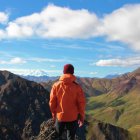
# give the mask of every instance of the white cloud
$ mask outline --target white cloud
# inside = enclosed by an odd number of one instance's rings
[[[95,75],[99,73],[97,72],[91,72],[88,74],[93,75]]]
[[[23,64],[29,62],[34,62],[38,63],[47,62],[57,62],[55,63],[59,62],[63,62],[68,61],[69,62],[72,60],[64,59],[58,59],[44,58],[39,57],[27,58],[24,59],[19,57],[16,57],[12,58],[8,60],[0,60],[0,64]],[[50,66],[53,68],[56,66],[52,65]],[[1,53],[3,54],[3,52],[0,52]]]
[[[14,57],[16,58],[11,59],[9,63],[12,64],[22,64],[27,62],[23,59],[18,57]]]
[[[100,60],[95,63],[95,65],[100,66],[119,66],[123,67],[136,66],[140,66],[140,57],[134,57],[125,59],[124,58],[120,59],[112,59]]]
[[[33,58],[28,58],[27,60],[31,61],[40,62],[63,62],[68,60],[64,59],[58,59],[44,58],[37,57]]]
[[[6,64],[8,62],[1,60],[0,59],[0,64]]]
[[[115,11],[114,11],[110,14],[106,15],[102,21],[103,24],[101,28],[100,29],[101,34],[106,35],[108,39],[108,40],[115,41],[119,41],[125,43],[131,47],[136,50],[140,50],[140,17],[139,19],[140,13],[140,4],[136,4],[134,5],[126,5],[123,7]]]
[[[61,38],[65,37],[72,38],[84,38],[96,35],[97,31],[96,32],[96,27],[99,23],[98,24],[98,19],[94,13],[91,13],[86,10],[83,9],[79,10],[72,10],[68,8],[55,6],[56,5],[49,5],[39,13],[34,13],[31,15],[17,18],[15,21],[10,22],[6,30],[8,37],[16,37],[14,38],[24,37],[37,36],[45,38]]]
[[[16,23],[12,22],[10,22],[8,27],[6,29],[7,32],[6,32],[9,38],[16,38],[29,37],[33,35],[33,31],[32,27],[24,25],[21,26]]]
[[[7,23],[9,17],[7,16],[9,15],[3,12],[0,12],[0,23],[3,24]]]
[[[23,59],[18,57],[16,57],[9,60],[10,61],[0,60],[0,64],[23,64],[27,62]]]
[[[25,16],[21,17],[9,22],[5,28],[6,29],[0,29],[0,39],[7,38],[25,38],[37,36],[37,37],[46,38],[88,38],[98,36],[106,36],[109,41],[119,41],[124,43],[131,47],[132,49],[139,50],[140,52],[140,17],[139,19],[140,11],[140,4],[135,4],[131,5],[126,5],[116,10],[109,14],[104,15],[101,19],[96,14],[85,9],[75,10],[65,7],[61,7],[53,5],[49,5],[40,12]],[[4,22],[8,21],[8,15],[4,13],[0,12],[0,23],[4,23]]]
[[[44,30],[39,30],[39,35],[40,33],[45,37],[59,37],[78,38],[83,38],[93,36],[97,33],[96,30],[96,26],[99,24],[97,16],[93,13],[91,13],[87,10],[83,9],[79,10],[72,10],[68,8],[64,7],[59,7],[52,5],[50,5],[41,13],[42,17],[46,17],[43,20],[44,27],[42,29]],[[92,27],[92,31],[91,29]]]
[[[56,68],[56,66],[54,65],[50,65],[51,68]]]
[[[75,50],[73,49],[80,50],[93,50],[93,47],[84,47],[84,44],[83,46],[75,45],[71,44],[73,45],[64,44],[58,43],[54,43],[50,44],[44,44],[42,47],[42,48],[47,49],[58,49],[62,48],[66,49],[70,49]]]

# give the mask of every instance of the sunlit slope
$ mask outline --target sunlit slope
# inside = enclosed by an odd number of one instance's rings
[[[99,120],[106,122],[122,127],[126,129],[130,129],[130,128],[140,124],[140,94],[136,93],[131,93],[124,96],[118,96],[114,94],[106,94],[94,97],[92,97],[88,98],[88,100],[86,110],[87,114]]]
[[[137,125],[129,129],[129,131],[132,137],[132,140],[140,140],[140,125]]]

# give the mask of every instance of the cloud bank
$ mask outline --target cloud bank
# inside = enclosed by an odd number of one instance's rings
[[[107,36],[108,40],[115,41],[119,41],[125,43],[131,47],[136,50],[140,50],[140,17],[139,19],[140,11],[140,4],[137,4],[133,5],[127,5],[115,11],[108,15],[106,15],[102,21],[103,25],[101,28],[102,32],[102,34]]]
[[[8,65],[11,64],[9,65],[14,64],[20,64],[18,65],[23,64],[30,62],[42,63],[47,62],[53,62],[57,63],[62,62],[70,62],[71,60],[64,58],[66,59],[55,59],[49,58],[35,57],[24,58],[18,57],[14,57],[12,58],[8,59],[10,60],[0,59],[0,64],[4,64]],[[54,65],[51,66],[54,67]]]
[[[132,48],[132,49],[140,51],[140,17],[139,19],[140,11],[140,4],[135,4],[131,5],[126,5],[116,10],[109,14],[104,15],[101,19],[96,14],[92,12],[92,13],[85,9],[75,10],[65,7],[61,7],[53,5],[49,5],[40,12],[38,13],[34,13],[30,15],[21,17],[18,17],[17,19],[8,22],[6,27],[0,29],[0,39],[15,38],[30,38],[35,36],[43,38],[89,38],[93,37],[104,36],[110,41],[119,41],[126,44]],[[0,12],[0,23],[2,24],[8,21],[8,16],[4,13]]]
[[[0,60],[0,64],[23,64],[27,62],[23,59],[18,57],[16,57],[9,60],[10,61]]]
[[[136,66],[140,66],[140,57],[131,57],[133,58],[121,59],[114,59],[100,60],[95,63],[96,66],[119,66],[123,67]]]

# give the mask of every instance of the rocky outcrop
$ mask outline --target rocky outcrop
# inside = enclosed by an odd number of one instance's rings
[[[49,119],[49,120],[42,123],[41,126],[39,135],[34,139],[37,140],[57,140],[58,138],[57,132],[56,132],[55,128],[55,124],[53,120],[51,119]],[[76,132],[75,140],[86,140],[85,136],[84,135],[86,132],[86,130],[84,129],[87,125],[86,121],[85,124],[83,127],[77,129],[77,134]],[[65,130],[61,138],[62,140],[66,140],[66,132]],[[77,126],[78,128],[78,125]]]
[[[131,140],[129,136],[129,135],[128,131],[123,129],[119,127],[117,127],[107,123],[100,122],[96,120],[95,119],[93,124],[92,121],[90,124],[86,122],[85,123],[85,130],[80,130],[80,131],[78,130],[83,128],[78,128],[77,134],[76,135],[76,139],[74,140]],[[41,126],[39,135],[34,139],[36,140],[57,140],[58,138],[56,131],[55,132],[54,121],[51,119],[47,121],[42,123]],[[88,133],[87,139],[81,136],[80,138],[80,133],[79,135],[78,131],[82,133],[86,133],[86,130],[90,131]],[[62,140],[66,140],[66,133],[65,131],[62,137]]]
[[[36,140],[47,140],[45,139],[50,140],[54,140],[58,138],[58,136],[55,130],[55,125],[53,124],[55,124],[53,120],[54,119],[49,119],[51,120],[45,121],[43,122],[40,127],[40,132],[38,136],[37,135]]]
[[[27,139],[31,139],[33,136],[37,136],[40,130],[40,124],[45,120],[50,119],[51,115],[48,103],[49,101],[49,93],[40,85],[34,82],[29,81],[19,77],[9,72],[5,71],[0,71],[0,133],[1,131],[0,136],[1,137],[8,140],[10,139],[17,140],[21,138],[25,140]]]
[[[131,140],[131,139],[127,130],[124,129],[110,124],[101,122],[95,122],[95,121],[94,119],[94,124],[91,123],[91,125],[89,127],[90,130],[89,131],[88,138],[86,139],[91,140]]]

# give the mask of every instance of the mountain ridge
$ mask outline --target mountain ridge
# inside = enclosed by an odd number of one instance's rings
[[[5,136],[7,136],[7,140],[11,139],[12,138],[13,140],[18,139],[28,139],[28,138],[38,134],[40,129],[40,124],[46,119],[51,117],[50,109],[48,104],[49,100],[49,92],[46,91],[41,85],[31,81],[29,81],[7,71],[0,71],[0,122],[0,132]]]
[[[1,133],[0,138],[2,139],[7,137],[13,140],[18,139],[34,139],[39,136],[40,131],[40,127],[42,123],[51,117],[51,113],[48,105],[49,99],[49,92],[42,86],[46,87],[41,82],[41,84],[31,81],[25,79],[18,76],[7,71],[0,71],[0,132]],[[108,134],[110,139],[113,133],[115,133],[110,130],[110,126],[120,133],[117,134],[121,137],[125,136],[125,138],[119,140],[124,140],[124,139],[128,140],[128,136],[124,134],[129,132],[136,136],[139,134],[135,131],[139,129],[134,126],[128,130],[121,129],[117,126],[113,126],[117,123],[114,121],[117,121],[119,126],[123,126],[123,123],[125,123],[127,129],[128,128],[127,123],[129,122],[133,124],[137,124],[139,119],[134,119],[138,121],[136,122],[130,122],[131,117],[132,113],[140,109],[132,104],[133,99],[138,101],[139,93],[136,92],[139,87],[139,78],[140,74],[139,69],[135,71],[124,75],[115,79],[118,79],[112,83],[110,79],[106,81],[106,79],[96,79],[94,78],[90,79],[82,78],[78,78],[77,81],[85,87],[88,93],[88,87],[92,85],[97,91],[101,87],[103,87],[99,90],[103,93],[101,94],[92,94],[93,91],[91,90],[87,97],[88,104],[87,113],[90,117],[94,113],[93,117],[99,118],[101,123],[99,124],[89,119],[91,125],[88,128],[88,134],[89,140],[96,139],[94,140],[99,140],[100,133],[103,133],[102,136],[104,139]],[[115,93],[109,93],[107,90],[113,90],[114,87],[111,89],[112,84],[118,84],[119,86],[123,83],[125,85],[130,85],[129,92],[119,95],[119,96]],[[129,116],[123,107],[125,104],[128,109],[132,109],[131,108],[130,104],[134,106],[134,109],[130,110],[133,111]],[[50,90],[52,85],[55,81],[50,81],[49,86]],[[128,118],[127,122],[121,121],[123,120],[123,116]],[[96,128],[96,133],[92,132],[93,128]],[[112,120],[108,120],[110,115]],[[125,89],[124,86],[120,88]],[[104,134],[103,132],[104,128],[105,130]],[[102,140],[108,140],[107,138]],[[113,122],[115,124],[112,126]],[[114,138],[113,140],[118,140]],[[39,140],[44,140],[43,138]],[[103,113],[102,115],[99,113]],[[109,128],[109,129],[105,129],[105,128]]]
[[[140,83],[140,68],[139,68],[134,71],[129,73],[122,74],[122,75],[115,78],[110,79],[104,78],[87,78],[77,77],[77,83],[79,83],[82,87],[86,96],[88,97],[93,96],[98,96],[98,95],[110,93],[111,94],[118,94],[116,95],[120,96],[124,94],[128,94],[128,93],[133,91],[134,90],[138,92],[139,91]],[[45,89],[51,90],[51,87],[58,79],[53,80],[55,81],[51,80],[50,80],[46,82],[41,82]]]

